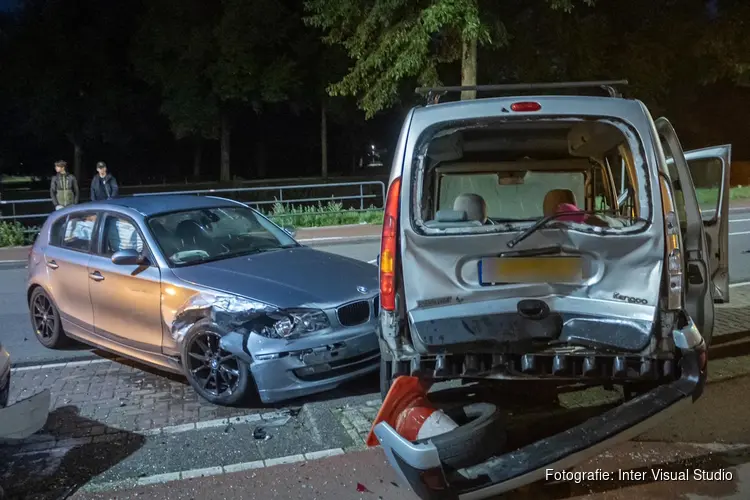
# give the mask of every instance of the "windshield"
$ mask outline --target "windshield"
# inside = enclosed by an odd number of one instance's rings
[[[149,218],[148,225],[159,246],[171,265],[176,267],[202,263],[298,246],[295,240],[283,230],[261,215],[249,208],[236,206],[232,207],[208,208],[170,213]]]

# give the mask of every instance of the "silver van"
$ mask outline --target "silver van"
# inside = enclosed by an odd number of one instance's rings
[[[460,474],[443,467],[440,449],[431,442],[415,444],[404,439],[386,422],[373,428],[391,463],[422,498],[485,498],[543,478],[546,469],[564,470],[618,442],[634,437],[696,400],[703,390],[714,321],[714,303],[728,301],[728,212],[731,145],[684,152],[669,120],[653,117],[639,100],[622,98],[615,87],[626,82],[581,82],[577,83],[430,89],[429,105],[411,110],[404,123],[395,153],[386,203],[380,257],[380,300],[381,390],[385,396],[393,379],[402,375],[418,376],[427,383],[455,379],[493,384],[534,381],[624,387],[629,402],[567,431],[511,453],[494,455],[462,469]],[[434,96],[468,89],[516,95],[441,103]],[[556,91],[606,89],[606,95],[517,95],[521,91]]]

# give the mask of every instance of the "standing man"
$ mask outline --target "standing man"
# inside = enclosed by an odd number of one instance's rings
[[[67,162],[60,160],[55,163],[56,174],[52,179],[50,189],[50,196],[56,210],[59,210],[70,205],[77,204],[79,200],[79,189],[75,176],[67,172]]]
[[[108,173],[106,163],[99,161],[96,166],[98,174],[93,178],[91,185],[91,201],[101,201],[111,199],[117,197],[119,189],[116,179],[112,175]]]

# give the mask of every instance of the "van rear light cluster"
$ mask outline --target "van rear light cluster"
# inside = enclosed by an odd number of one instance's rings
[[[667,308],[670,310],[678,310],[682,309],[683,303],[683,271],[684,267],[681,246],[681,240],[680,227],[673,201],[671,190],[667,180],[663,177],[660,177],[660,181],[665,224],[667,268]]]
[[[380,265],[380,298],[381,308],[387,311],[395,311],[396,273],[396,260],[398,225],[399,205],[401,180],[400,176],[392,182],[389,188],[385,206],[381,242]]]

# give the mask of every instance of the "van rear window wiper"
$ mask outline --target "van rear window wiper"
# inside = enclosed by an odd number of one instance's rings
[[[540,218],[532,225],[525,230],[518,236],[507,243],[508,248],[512,248],[551,221],[563,216],[580,215],[600,215],[602,212],[588,211],[565,211],[557,212],[551,215]],[[644,221],[646,219],[636,218],[630,220],[639,221]]]

